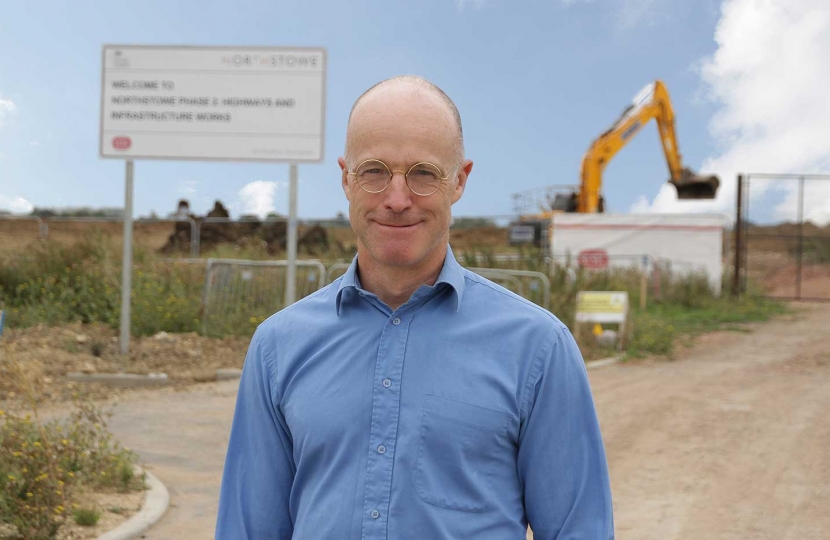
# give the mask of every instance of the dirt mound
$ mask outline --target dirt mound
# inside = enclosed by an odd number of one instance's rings
[[[238,221],[230,221],[230,214],[220,201],[216,201],[214,207],[204,218],[191,214],[190,218],[199,223],[200,229],[199,238],[201,251],[208,251],[222,244],[230,244],[243,247],[252,243],[262,243],[268,254],[273,255],[286,251],[288,222],[284,220],[271,220],[261,221],[257,218],[248,216]],[[318,255],[326,252],[335,247],[342,251],[343,247],[338,241],[331,242],[325,228],[316,225],[303,229],[298,239],[298,251],[312,255]],[[190,250],[192,235],[190,222],[175,222],[174,231],[160,251],[165,254],[185,253]],[[180,201],[180,207],[186,207]]]

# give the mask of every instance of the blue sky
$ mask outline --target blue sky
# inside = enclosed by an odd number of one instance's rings
[[[22,212],[34,207],[118,207],[123,204],[124,163],[98,157],[101,46],[107,43],[326,47],[328,55],[325,162],[300,166],[299,215],[304,218],[328,217],[347,209],[336,160],[343,150],[347,114],[355,98],[373,83],[396,74],[416,74],[434,81],[454,99],[463,118],[467,155],[476,164],[465,195],[455,207],[455,215],[499,215],[512,213],[511,193],[552,184],[576,184],[582,156],[592,140],[608,127],[643,86],[659,77],[667,84],[675,108],[680,148],[687,166],[723,175],[724,187],[717,202],[679,204],[662,185],[669,176],[654,124],[649,125],[609,164],[604,179],[605,196],[611,211],[731,211],[736,171],[830,172],[830,109],[825,94],[830,85],[826,59],[830,57],[830,4],[824,0],[556,0],[533,1],[469,0],[379,1],[161,1],[123,2],[4,0],[0,4],[0,209]],[[230,207],[234,217],[247,210],[287,212],[287,164],[142,161],[135,164],[135,214],[171,213],[180,197],[190,198],[192,210],[203,215],[217,198]],[[830,216],[830,193],[817,190],[808,212]],[[771,203],[788,212],[786,192]]]

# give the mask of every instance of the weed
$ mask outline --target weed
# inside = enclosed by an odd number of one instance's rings
[[[73,518],[76,524],[83,526],[96,526],[101,516],[101,512],[95,508],[85,507],[81,507],[73,510]]]
[[[30,384],[18,363],[8,358],[0,358],[0,371],[12,378],[18,393],[27,399],[31,414],[14,411],[0,411],[0,522],[8,525],[14,532],[12,537],[19,539],[46,540],[54,538],[61,525],[68,516],[78,517],[67,509],[75,508],[77,487],[95,489],[114,487],[120,489],[143,489],[143,482],[124,474],[127,467],[131,472],[137,457],[114,441],[106,426],[107,415],[88,400],[76,395],[73,411],[66,420],[41,423]]]
[[[105,348],[105,343],[99,340],[93,340],[91,343],[90,348],[92,355],[96,357],[100,357],[103,353]]]

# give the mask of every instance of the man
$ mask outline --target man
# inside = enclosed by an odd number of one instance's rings
[[[265,539],[344,540],[521,540],[529,522],[537,539],[613,539],[612,509],[606,459],[583,360],[567,328],[547,311],[460,267],[447,245],[452,205],[461,198],[473,165],[464,155],[461,122],[455,105],[439,88],[418,77],[398,77],[378,84],[356,100],[348,123],[345,155],[339,161],[351,222],[358,239],[358,255],[344,277],[264,321],[253,337],[243,371],[222,484],[216,536],[219,540]]]

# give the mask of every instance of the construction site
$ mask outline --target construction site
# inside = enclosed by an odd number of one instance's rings
[[[36,189],[1,192],[0,237],[0,540],[192,540],[217,537],[221,489],[235,420],[246,412],[239,388],[256,388],[269,434],[245,439],[279,443],[258,448],[234,470],[241,475],[261,470],[249,464],[278,454],[297,471],[351,455],[337,435],[308,450],[324,426],[367,428],[366,479],[379,471],[400,484],[369,501],[369,480],[344,495],[327,483],[317,494],[283,481],[289,501],[263,502],[262,528],[283,503],[290,515],[273,537],[319,539],[306,515],[326,489],[355,510],[342,537],[435,540],[406,529],[402,490],[411,489],[444,540],[464,521],[487,540],[508,529],[528,540],[550,540],[563,537],[579,511],[554,524],[532,506],[529,485],[548,473],[534,502],[551,506],[591,492],[581,483],[572,495],[556,481],[579,474],[565,454],[606,458],[611,497],[603,540],[827,540],[830,536],[830,186],[825,153],[812,160],[796,160],[824,143],[815,123],[782,130],[778,145],[762,144],[786,118],[807,116],[770,105],[796,86],[750,95],[745,78],[761,55],[758,37],[794,41],[798,52],[830,12],[813,2],[810,32],[769,30],[791,15],[740,0],[720,0],[722,12],[707,15],[706,57],[689,70],[686,50],[659,59],[659,49],[694,41],[693,10],[662,18],[658,7],[561,1],[544,13],[507,13],[493,2],[454,2],[439,18],[383,5],[370,21],[386,27],[409,20],[407,39],[374,43],[364,15],[358,20],[332,6],[290,12],[263,5],[251,20],[236,19],[237,5],[220,11],[222,22],[249,31],[261,18],[266,33],[245,35],[246,42],[299,28],[297,43],[326,38],[327,47],[100,45],[101,74],[67,89],[100,88],[97,170],[71,142],[96,140],[86,124],[38,129],[20,89],[0,95],[0,127],[24,142],[25,159],[0,137],[0,180],[25,177]],[[447,504],[441,497],[452,474],[438,474],[434,501],[400,479],[421,467],[424,430],[439,433],[435,462],[454,471],[502,452],[517,510],[500,524],[494,507]],[[486,287],[487,309],[472,309],[446,276],[421,281],[398,304],[388,303],[369,276],[405,280],[442,249],[446,223],[462,283]],[[434,315],[452,290],[455,308],[505,350],[468,338],[450,317],[427,332],[402,320],[408,308],[417,324]],[[390,334],[402,330],[400,364],[416,370],[433,361],[440,376],[424,377],[425,393],[382,364]],[[372,92],[364,83],[389,66],[439,73],[459,106],[429,81],[403,78]],[[516,354],[520,333],[541,320],[565,337],[540,354]],[[556,421],[536,420],[543,464],[526,478],[518,460],[533,418],[544,418],[547,405]],[[460,494],[508,499],[495,484],[495,465],[459,479]],[[70,146],[59,175],[42,173],[37,152],[52,148],[53,140]],[[595,430],[553,456],[555,421]],[[360,250],[353,301],[371,315],[340,312],[342,285]],[[512,331],[480,323],[505,308],[502,298],[524,308]],[[322,370],[341,386],[307,381],[308,401],[287,402],[325,361],[344,371]],[[75,201],[62,184],[105,206],[42,206],[43,201]],[[490,362],[516,379],[504,384],[471,368]],[[117,205],[104,196],[93,172],[119,184]],[[691,71],[722,101],[706,102],[689,83]],[[769,52],[779,82],[794,58]],[[416,208],[416,219],[392,219],[394,202]],[[324,317],[301,310],[338,293]],[[288,319],[266,346],[251,337]],[[341,61],[351,56],[379,62],[372,72]],[[457,135],[431,125],[440,103],[440,124],[457,121]],[[579,383],[588,415],[574,422]],[[383,314],[378,347],[365,337]],[[562,384],[554,368],[575,373],[576,386]],[[471,86],[464,77],[493,77],[497,65],[501,78]],[[372,240],[394,253],[387,261],[374,255]],[[627,73],[648,49],[649,69]],[[527,15],[546,24],[544,32],[528,32]],[[363,359],[368,367],[358,383],[347,382]],[[390,399],[389,418],[379,421],[377,403]],[[445,352],[458,344],[471,350],[469,359]],[[181,18],[162,4],[151,5],[162,17]],[[397,451],[414,440],[415,460]],[[480,152],[475,170],[465,156],[468,149]],[[240,40],[206,24],[219,39]],[[500,391],[509,407],[489,402]],[[412,410],[416,423],[397,425]],[[364,382],[374,393],[356,398]],[[377,434],[388,419],[395,430]],[[485,47],[481,35],[500,37]]]

